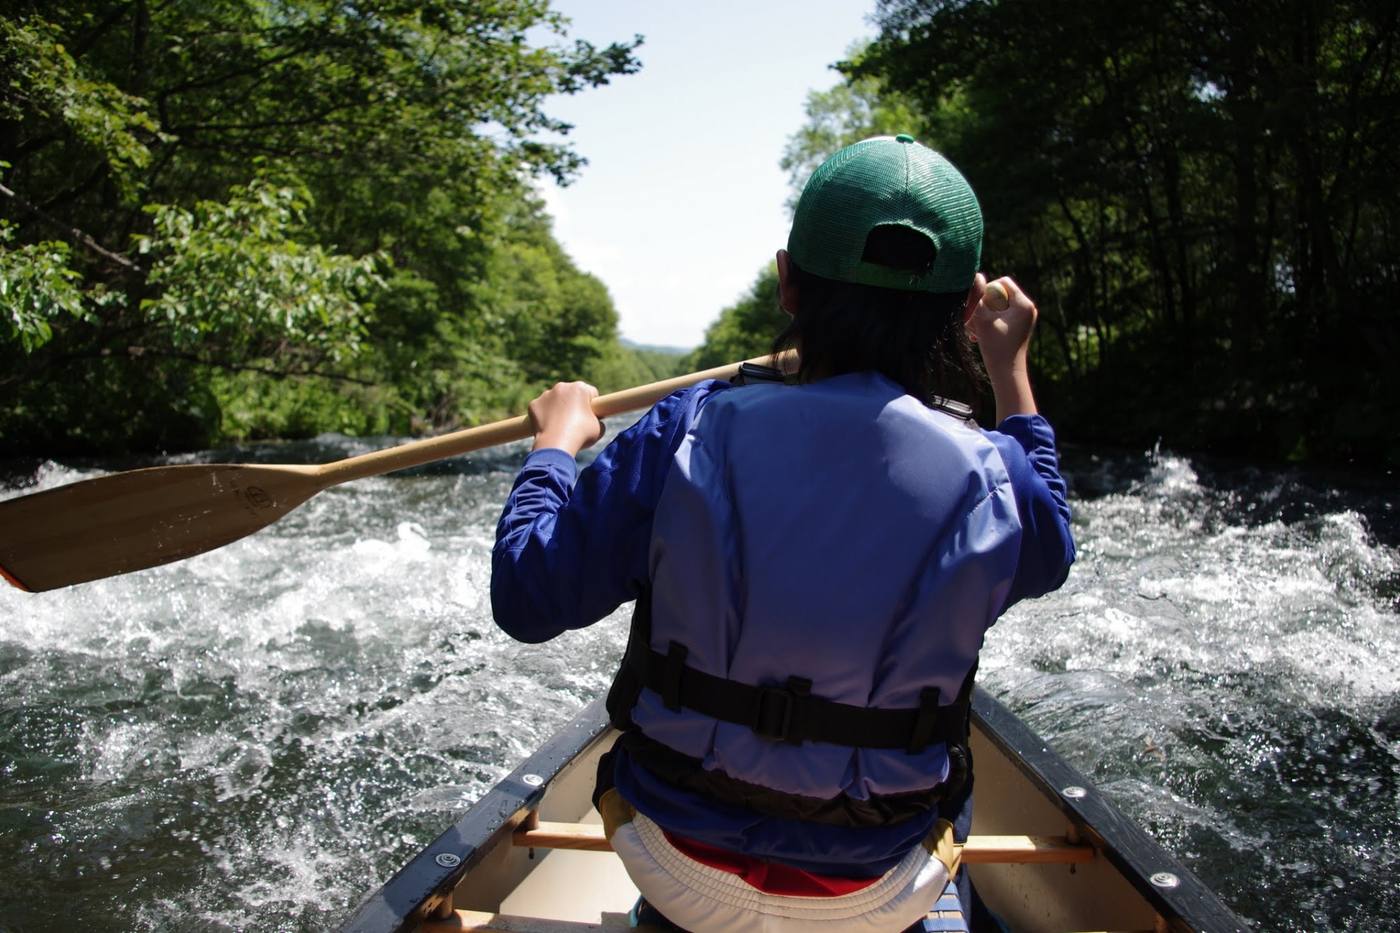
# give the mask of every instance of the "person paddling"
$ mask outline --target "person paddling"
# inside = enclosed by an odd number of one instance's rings
[[[816,169],[799,199],[786,249],[777,252],[780,304],[791,320],[774,347],[801,353],[796,377],[701,383],[662,400],[578,474],[574,457],[603,433],[588,404],[597,391],[583,383],[557,384],[530,404],[536,439],[504,507],[493,554],[492,605],[497,624],[516,639],[535,643],[592,624],[631,599],[636,602],[627,651],[608,698],[609,714],[623,734],[600,764],[595,799],[609,838],[641,893],[639,919],[692,931],[915,930],[958,871],[954,840],[965,838],[971,814],[972,764],[968,746],[968,702],[984,633],[1010,605],[1061,586],[1075,555],[1052,426],[1037,413],[1026,365],[1036,306],[1010,277],[989,284],[979,272],[983,218],[972,188],[944,157],[907,136],[870,138],[841,150]],[[974,341],[996,400],[997,430],[979,430],[960,401],[978,385]],[[963,871],[957,887],[965,905],[970,895]]]

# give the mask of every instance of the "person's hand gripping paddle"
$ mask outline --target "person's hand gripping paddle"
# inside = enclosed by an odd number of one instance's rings
[[[988,283],[979,272],[969,297],[966,325],[969,337],[979,348],[996,400],[997,423],[1014,414],[1034,414],[1036,410],[1028,375],[1028,348],[1038,312],[1036,306],[1011,277],[1002,277]]]

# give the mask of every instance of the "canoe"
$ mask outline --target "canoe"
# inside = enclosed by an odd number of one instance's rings
[[[976,783],[973,827],[962,857],[983,900],[1014,930],[1047,931],[1120,930],[1159,931],[1232,931],[1247,927],[1209,888],[1101,795],[1090,783],[994,697],[979,689],[974,693],[972,746]],[[638,893],[603,837],[600,820],[590,801],[598,760],[615,738],[600,699],[591,704],[360,905],[341,929],[347,933],[468,930],[546,933],[625,929]],[[957,918],[936,911],[930,927],[964,930]]]

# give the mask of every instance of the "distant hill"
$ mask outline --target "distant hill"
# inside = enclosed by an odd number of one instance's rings
[[[635,342],[623,337],[618,340],[624,346],[637,351],[672,356],[681,356],[690,353],[695,347],[683,347],[643,344]]]

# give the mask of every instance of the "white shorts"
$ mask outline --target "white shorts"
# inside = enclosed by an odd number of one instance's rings
[[[766,893],[749,885],[737,875],[697,862],[676,849],[666,838],[660,826],[638,812],[631,820],[615,827],[611,843],[643,897],[671,921],[684,929],[709,933],[796,933],[808,930],[901,932],[927,915],[938,901],[949,879],[949,867],[924,846],[916,846],[903,860],[866,888],[840,896],[789,896]],[[951,826],[947,826],[948,851],[951,851]]]

